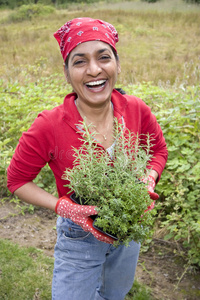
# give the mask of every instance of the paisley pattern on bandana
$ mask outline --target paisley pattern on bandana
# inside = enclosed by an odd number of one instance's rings
[[[117,52],[115,45],[118,41],[118,34],[114,26],[107,22],[98,19],[86,18],[76,18],[64,24],[54,35],[60,47],[60,50],[64,60],[65,61],[70,52],[78,45],[81,43],[95,40],[104,42],[108,44],[113,47],[116,52]]]

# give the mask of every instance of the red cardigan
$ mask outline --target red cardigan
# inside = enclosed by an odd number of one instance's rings
[[[77,148],[81,146],[80,135],[77,131],[76,126],[82,119],[77,109],[74,101],[76,97],[76,93],[71,93],[65,97],[63,104],[49,111],[46,110],[39,114],[27,132],[23,132],[7,171],[7,184],[8,188],[12,193],[21,186],[33,180],[44,166],[47,162],[54,173],[59,197],[65,195],[69,190],[64,186],[67,182],[61,178],[66,168],[72,168],[73,164],[73,155],[72,146]],[[119,119],[123,117],[126,127],[133,132],[141,134],[154,134],[154,145],[151,149],[155,152],[150,164],[153,169],[159,173],[159,179],[166,163],[168,154],[164,137],[161,129],[150,109],[142,100],[133,96],[123,95],[113,89],[111,100],[113,104],[114,112],[114,116]]]

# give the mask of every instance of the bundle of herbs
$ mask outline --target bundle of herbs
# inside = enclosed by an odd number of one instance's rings
[[[144,212],[152,201],[147,191],[147,185],[139,180],[148,176],[150,170],[147,166],[152,156],[151,151],[151,146],[152,140],[149,135],[140,137],[132,133],[115,119],[114,133],[113,134],[114,141],[112,154],[108,153],[104,148],[100,147],[94,137],[96,133],[90,131],[90,126],[86,125],[85,121],[81,124],[82,140],[82,145],[79,149],[73,148],[74,154],[74,164],[73,169],[66,169],[62,178],[68,181],[66,186],[75,193],[76,198],[79,198],[80,204],[95,205],[97,208],[98,216],[94,224],[105,232],[115,236],[119,240],[115,241],[115,245],[122,243],[126,245],[132,240],[138,242],[142,242],[148,237],[153,220],[153,211]]]

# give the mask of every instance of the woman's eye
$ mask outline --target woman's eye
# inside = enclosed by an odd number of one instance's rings
[[[84,60],[78,60],[74,62],[73,65],[79,65],[84,63]]]
[[[103,55],[103,57],[102,55],[100,59],[105,60],[109,60],[111,57],[108,55]]]

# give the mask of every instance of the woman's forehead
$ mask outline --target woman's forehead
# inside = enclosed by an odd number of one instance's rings
[[[107,51],[107,50],[112,52],[112,49],[110,45],[104,42],[100,41],[89,41],[82,43],[77,46],[71,51],[70,56],[71,60],[76,54],[90,54],[94,53]]]

